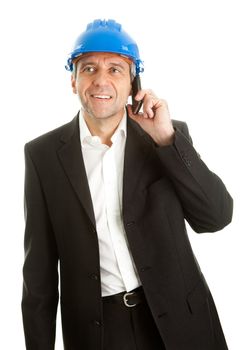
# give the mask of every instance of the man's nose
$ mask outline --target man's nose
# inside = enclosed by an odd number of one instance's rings
[[[108,80],[108,76],[107,72],[103,71],[104,70],[99,70],[99,72],[98,70],[94,76],[93,84],[97,86],[99,86],[107,84]]]

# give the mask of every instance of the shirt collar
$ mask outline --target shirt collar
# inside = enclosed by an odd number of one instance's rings
[[[92,136],[84,119],[82,108],[79,113],[79,118],[80,138],[82,147],[86,145],[97,146],[102,145],[100,138],[97,136]],[[127,116],[126,112],[125,112],[117,128],[112,136],[111,141],[112,139],[112,143],[116,142],[120,134],[125,140],[127,133],[127,126],[126,128],[127,120]]]

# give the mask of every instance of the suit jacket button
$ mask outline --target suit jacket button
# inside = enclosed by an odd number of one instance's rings
[[[131,222],[127,222],[126,225],[127,226],[129,227],[130,226],[134,225],[136,223],[133,221],[129,221]]]
[[[190,167],[192,163],[190,159],[186,156],[183,156],[182,158],[185,163],[188,167]]]
[[[139,271],[144,272],[148,270],[152,268],[150,266],[146,266],[139,269],[141,270]]]
[[[94,324],[99,327],[101,327],[102,323],[98,320],[94,320]]]
[[[93,273],[93,274],[90,275],[90,278],[94,280],[98,280],[98,275]]]

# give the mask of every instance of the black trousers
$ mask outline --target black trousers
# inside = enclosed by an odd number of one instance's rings
[[[108,299],[107,302],[103,301],[104,334],[104,345],[103,350],[165,350],[165,347],[155,323],[147,303],[144,298],[144,301],[134,307],[130,308],[124,305],[124,303],[112,303]]]

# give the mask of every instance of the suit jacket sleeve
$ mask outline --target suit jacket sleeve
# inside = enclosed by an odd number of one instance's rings
[[[209,170],[200,157],[194,148],[189,133],[187,125],[183,122],[174,121],[173,123],[176,130],[174,143],[171,146],[157,147],[157,152],[160,159],[181,201],[184,213],[186,219],[194,230],[199,233],[204,232],[213,232],[221,229],[231,221],[232,215],[233,201],[225,186],[219,177]]]
[[[56,315],[58,299],[58,274],[57,269],[58,257],[54,235],[49,217],[40,179],[34,164],[31,158],[27,144],[25,150],[25,219],[26,223],[24,240],[25,256],[23,271],[24,282],[23,287],[22,308],[23,320],[27,350],[49,350],[54,349],[56,321]]]

